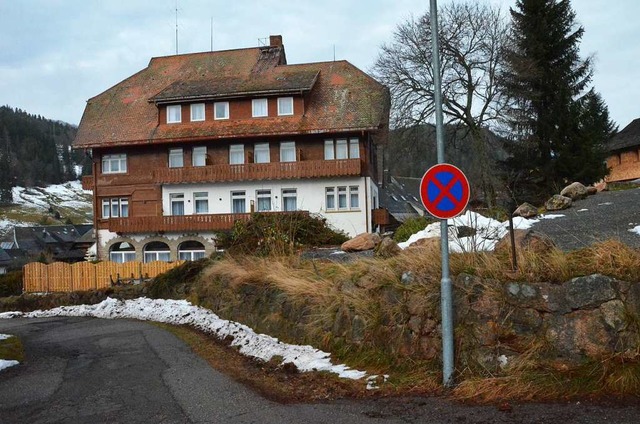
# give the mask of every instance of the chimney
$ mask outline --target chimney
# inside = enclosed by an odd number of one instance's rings
[[[283,46],[282,37],[281,35],[270,35],[269,39],[270,43],[270,47],[281,47]]]

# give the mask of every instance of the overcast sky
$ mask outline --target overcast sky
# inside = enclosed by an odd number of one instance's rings
[[[75,124],[79,123],[87,100],[147,66],[151,57],[175,54],[176,0],[0,0],[0,104],[20,108],[30,113]],[[422,14],[429,6],[429,0],[236,0],[231,2],[218,0],[178,0],[179,53],[209,51],[211,47],[211,21],[213,17],[214,50],[255,47],[261,39],[273,34],[282,34],[289,64],[331,60],[335,58],[348,60],[365,71],[370,69],[378,54],[380,45],[391,40],[394,28],[409,16]],[[638,0],[573,0],[572,5],[585,32],[581,46],[582,55],[596,55],[594,85],[607,102],[612,117],[622,128],[640,115],[637,103],[640,96],[640,84],[637,77],[640,70],[640,26],[636,19],[640,11]],[[489,0],[507,10],[516,0]],[[439,0],[439,6],[452,0]]]

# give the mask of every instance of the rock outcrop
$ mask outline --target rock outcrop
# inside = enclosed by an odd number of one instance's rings
[[[380,235],[375,233],[361,233],[355,237],[345,242],[341,245],[341,249],[346,252],[351,252],[371,250],[375,248],[381,241]]]

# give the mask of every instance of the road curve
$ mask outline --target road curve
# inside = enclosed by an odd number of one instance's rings
[[[367,423],[588,423],[637,423],[640,407],[636,405],[606,408],[582,404],[514,405],[512,412],[502,412],[493,406],[477,407],[465,406],[436,398],[388,399],[360,401],[343,401],[305,405],[282,405],[269,401],[214,370],[172,334],[149,323],[127,320],[105,320],[86,318],[63,318],[0,320],[0,333],[14,334],[20,337],[25,347],[26,363],[0,372],[0,423],[225,423],[271,423],[275,424],[312,423],[352,424]]]

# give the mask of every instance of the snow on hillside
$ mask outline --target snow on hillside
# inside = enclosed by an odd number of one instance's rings
[[[80,181],[72,181],[66,183],[41,187],[14,187],[12,191],[14,204],[0,208],[0,235],[4,234],[7,230],[15,226],[25,226],[38,225],[43,218],[50,215],[50,208],[60,213],[62,222],[49,222],[53,223],[62,223],[67,218],[71,218],[76,223],[85,222],[90,224],[92,211],[92,192],[82,189]]]

